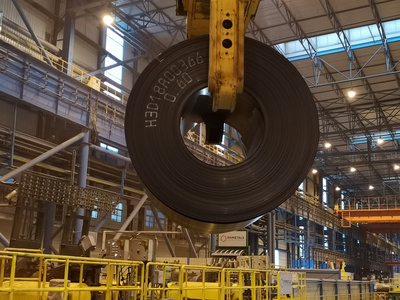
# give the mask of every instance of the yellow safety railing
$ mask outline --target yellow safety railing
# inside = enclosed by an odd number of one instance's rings
[[[180,271],[179,281],[178,286],[181,291],[181,297],[185,299],[191,298],[192,299],[222,299],[220,298],[222,288],[221,283],[221,276],[222,268],[218,267],[201,266],[197,266],[183,265]]]
[[[148,263],[146,266],[145,284],[144,286],[145,290],[143,294],[148,298],[162,300],[166,298],[178,298],[180,294],[180,291],[176,283],[178,279],[182,265],[165,263]]]
[[[107,85],[101,83],[99,79],[89,74],[81,68],[62,59],[58,56],[48,51],[38,47],[33,41],[25,37],[11,28],[3,27],[0,33],[0,39],[40,60],[45,61],[45,57],[48,57],[54,67],[96,90],[100,91],[115,100],[126,103],[128,96],[124,93]]]
[[[240,268],[224,268],[208,266],[201,266],[185,265],[162,263],[147,263],[146,270],[145,295],[150,299],[165,300],[203,299],[212,300],[237,300],[254,299],[258,300],[275,299],[307,299],[306,292],[306,282],[305,273],[301,272],[291,272],[271,270],[248,269]]]
[[[41,299],[47,299],[53,293],[58,295],[57,299],[69,300],[82,299],[90,299],[100,294],[102,299],[110,300],[123,298],[128,299],[143,300],[144,270],[144,264],[140,262],[118,260],[100,259],[54,255],[48,255],[33,251],[27,252],[17,252],[21,249],[8,249],[5,251],[0,251],[0,300],[11,299],[24,299],[28,298]],[[95,267],[103,270],[104,274],[97,285],[89,284],[85,277],[85,270],[91,267]],[[36,265],[35,271],[30,278],[17,274],[18,268],[18,263],[23,260],[27,261],[32,265]],[[50,280],[49,274],[54,267],[58,268],[57,279]],[[75,273],[76,281],[71,281],[71,274]],[[119,297],[124,293],[132,297]],[[51,286],[54,282],[55,286]]]
[[[223,280],[222,285],[222,295],[225,295],[225,299],[230,300],[256,299],[260,300],[264,299],[268,299],[268,292],[267,288],[270,275],[271,271],[264,270],[246,269],[239,269],[232,268],[228,269],[223,269],[222,276]]]
[[[207,300],[260,300],[275,299],[279,300],[288,299],[343,300],[353,299],[387,300],[388,294],[380,292],[372,293],[367,290],[353,289],[346,294],[320,294],[319,288],[310,290],[310,295],[307,294],[305,273],[272,269],[266,270],[238,268],[224,268],[208,266],[197,266],[166,263],[147,263],[145,268],[143,263],[139,262],[54,255],[47,255],[37,251],[26,251],[22,249],[8,249],[0,252],[0,300],[54,299],[73,300],[79,299],[132,300]],[[101,278],[97,284],[90,283],[85,272],[94,268],[98,271],[101,267]],[[24,260],[25,266],[35,265],[33,276],[21,273],[20,264]],[[56,267],[59,273],[53,272]]]
[[[301,300],[310,299],[307,297],[306,282],[306,274],[303,272],[289,272],[285,270],[273,270],[270,274],[270,279],[267,287],[268,291],[269,299],[276,299],[280,300],[285,299],[297,299]]]

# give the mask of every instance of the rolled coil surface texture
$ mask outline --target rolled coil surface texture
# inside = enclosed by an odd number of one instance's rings
[[[126,109],[125,128],[127,145],[134,166],[150,198],[161,211],[181,225],[202,232],[223,232],[243,227],[278,206],[292,195],[311,168],[318,144],[318,116],[313,98],[304,80],[294,66],[272,48],[255,40],[245,38],[245,82],[243,95],[238,95],[236,110],[224,117],[225,122],[238,130],[246,147],[247,157],[242,163],[225,167],[209,165],[194,157],[184,144],[181,132],[182,127],[187,129],[197,122],[201,122],[210,107],[210,103],[199,104],[199,92],[208,86],[208,55],[209,47],[208,36],[184,41],[168,49],[146,67],[133,87]]]

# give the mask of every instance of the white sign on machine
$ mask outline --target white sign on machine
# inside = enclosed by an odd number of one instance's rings
[[[279,279],[278,279],[280,287],[280,295],[291,295],[292,293],[292,274],[288,272],[279,272]]]
[[[219,233],[218,242],[218,246],[223,247],[246,247],[247,245],[247,232],[245,231],[230,231],[232,232],[228,232],[220,234]]]

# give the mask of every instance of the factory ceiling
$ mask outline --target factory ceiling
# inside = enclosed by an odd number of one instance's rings
[[[400,195],[400,170],[396,170],[395,166],[400,164],[400,151],[399,147],[400,133],[400,24],[394,20],[400,19],[400,6],[397,0],[261,0],[255,19],[251,22],[247,31],[247,36],[263,42],[273,47],[290,59],[302,75],[312,91],[319,114],[320,125],[320,145],[313,166],[327,177],[332,184],[341,188],[347,195],[356,197],[390,195]],[[120,0],[116,1],[105,0],[101,1],[78,1],[73,10],[78,17],[92,16],[107,9],[117,18],[112,28],[122,33],[126,42],[135,47],[141,57],[147,57],[149,61],[162,51],[186,38],[186,19],[182,16],[176,16],[176,0]],[[352,99],[348,95],[350,89],[357,93]],[[325,148],[326,141],[331,144],[331,148]]]

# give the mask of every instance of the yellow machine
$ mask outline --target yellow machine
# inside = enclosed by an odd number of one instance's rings
[[[213,95],[213,110],[216,111],[220,109],[225,110],[234,111],[236,104],[236,93],[243,93],[244,79],[244,37],[249,21],[254,18],[259,4],[259,0],[233,0],[229,1],[211,0],[196,1],[194,0],[177,0],[178,14],[187,16],[187,38],[205,35],[210,35],[210,60],[208,89]]]

